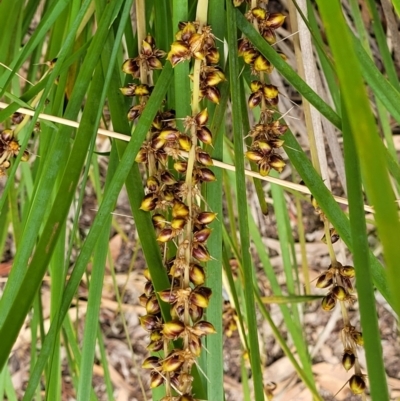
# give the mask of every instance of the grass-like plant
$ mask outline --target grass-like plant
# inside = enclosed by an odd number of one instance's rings
[[[400,168],[392,127],[400,122],[400,85],[395,66],[400,59],[398,34],[399,0],[381,0],[385,24],[375,1],[367,0],[361,13],[357,0],[282,1],[280,13],[272,10],[280,1],[196,0],[79,0],[1,0],[0,5],[0,182],[0,251],[8,250],[12,264],[0,300],[0,399],[63,400],[61,364],[66,363],[73,380],[74,393],[78,401],[99,400],[92,383],[95,357],[103,368],[107,399],[116,400],[107,355],[107,340],[98,323],[112,227],[122,230],[112,213],[124,185],[146,265],[140,322],[149,337],[146,345],[151,355],[139,362],[156,401],[224,400],[224,336],[239,331],[242,356],[242,399],[261,401],[284,391],[268,382],[268,370],[259,341],[262,324],[267,321],[277,342],[293,366],[297,378],[309,391],[310,399],[324,399],[313,375],[311,346],[305,336],[304,309],[311,303],[319,303],[325,312],[341,309],[342,366],[350,374],[345,386],[362,399],[389,400],[375,295],[378,291],[397,316],[400,311],[400,284],[399,209]],[[302,218],[301,201],[312,204],[324,228],[327,262],[312,283]],[[29,378],[24,389],[13,389],[8,362],[22,328],[28,325],[31,333]],[[254,210],[276,225],[284,287],[278,279],[263,238],[263,227],[255,221]],[[83,335],[73,324],[68,313],[83,279],[89,288]],[[79,236],[79,217],[83,212],[86,186],[93,186],[98,209],[86,235]],[[44,277],[50,282],[50,327],[46,327],[40,293]],[[267,304],[278,304],[283,324],[276,326]],[[97,149],[99,135],[110,137],[106,155]],[[295,112],[291,108],[288,91],[299,93]],[[360,323],[350,322],[349,309],[355,304]],[[376,234],[378,247],[370,250],[368,233]],[[121,294],[114,280],[116,297],[123,322]],[[296,261],[295,242],[300,242],[301,268]],[[362,366],[357,355],[365,348],[366,366]],[[331,182],[340,187],[342,197],[333,195]],[[266,296],[258,278],[268,283],[270,296]],[[296,206],[296,217],[289,213],[288,202]],[[301,117],[300,125],[291,119],[293,113]],[[126,342],[132,342],[125,326]],[[293,218],[298,228],[295,241]]]

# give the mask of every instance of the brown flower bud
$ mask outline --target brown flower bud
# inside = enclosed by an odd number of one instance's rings
[[[18,113],[19,112],[14,112],[11,118],[12,119],[12,123],[17,125],[21,123],[22,122],[24,118],[24,114]]]
[[[198,50],[193,53],[193,57],[198,60],[202,60],[203,61],[205,59],[206,55],[206,50],[204,49],[200,49]]]
[[[129,83],[128,85],[121,88],[119,88],[121,92],[124,96],[128,96],[130,97],[135,96],[136,84]]]
[[[287,131],[288,127],[287,125],[281,124],[279,120],[275,120],[271,125],[271,129],[274,133],[274,134],[278,135],[282,135]]]
[[[153,51],[151,44],[145,40],[142,41],[142,46],[141,53],[144,55],[148,56],[152,55]]]
[[[176,304],[173,304],[170,313],[171,313],[171,317],[172,319],[176,319],[183,320],[185,311],[183,305],[178,304],[174,303]]]
[[[264,156],[265,155],[269,155],[271,152],[272,148],[269,142],[270,141],[262,140],[258,140],[253,143],[253,146],[258,148]]]
[[[143,148],[141,148],[138,153],[136,157],[135,156],[135,161],[138,163],[146,163],[147,161],[147,153],[145,149]]]
[[[208,74],[205,80],[205,86],[215,86],[225,80],[225,76],[222,71],[218,70],[215,70]]]
[[[208,307],[209,302],[211,295],[211,291],[212,290],[207,287],[196,287],[192,292],[189,299],[190,303],[204,309]]]
[[[193,34],[196,33],[196,29],[195,25],[191,22],[181,22],[179,23],[179,27],[180,31],[176,34],[179,35],[180,35],[183,41],[188,41]]]
[[[147,293],[144,293],[139,296],[139,302],[141,306],[145,307],[147,303],[148,299],[148,296],[150,296],[145,294]]]
[[[150,386],[152,389],[157,387],[163,384],[164,383],[164,379],[162,375],[156,371],[152,371],[151,373],[150,371]]]
[[[245,154],[246,158],[253,162],[257,162],[256,163],[262,160],[264,156],[263,155],[261,152],[257,151],[246,151]]]
[[[175,234],[173,229],[171,228],[165,228],[161,230],[157,237],[157,241],[164,243],[167,242],[173,238],[174,238]]]
[[[251,11],[252,16],[258,20],[258,21],[262,21],[266,19],[267,18],[267,14],[266,10],[260,7],[254,7]]]
[[[163,191],[163,201],[166,202],[170,202],[170,203],[174,201],[175,199],[175,195],[173,190],[169,190],[167,189]]]
[[[165,359],[162,364],[162,370],[165,372],[173,372],[179,370],[179,368],[183,365],[184,361],[184,360],[180,355],[175,353]]]
[[[197,169],[198,175],[199,175],[199,179],[204,182],[212,182],[216,180],[215,174],[209,169],[204,167],[204,168]]]
[[[250,42],[245,38],[243,38],[238,41],[238,54],[241,58],[243,56],[244,52],[245,52],[253,47],[252,46]]]
[[[199,140],[207,145],[211,145],[212,143],[212,136],[211,132],[207,127],[203,126],[199,128],[198,128],[196,132],[197,137]]]
[[[273,85],[264,85],[263,90],[264,97],[267,99],[272,99],[277,98],[279,93],[277,87]]]
[[[146,312],[151,315],[155,315],[159,313],[160,313],[160,307],[158,303],[158,301],[154,293],[148,300],[145,307],[146,307]]]
[[[271,147],[275,148],[279,148],[283,146],[284,142],[285,141],[277,138],[273,138],[275,139],[271,139],[267,142],[269,143]]]
[[[191,264],[190,267],[189,276],[190,280],[194,285],[199,286],[204,284],[205,280],[205,275],[204,268],[201,266],[197,264]]]
[[[361,332],[357,331],[352,331],[351,334],[351,336],[355,343],[360,346],[364,346],[364,342],[363,337]]]
[[[345,300],[348,295],[346,291],[342,286],[337,285],[335,286],[334,286],[331,293],[333,293],[331,294],[337,298],[337,299],[342,301]]]
[[[147,268],[143,270],[143,275],[148,281],[152,281],[151,280],[150,272],[148,268]]]
[[[146,349],[150,352],[157,352],[162,350],[163,348],[164,343],[163,340],[153,340],[155,341],[151,341],[146,347]]]
[[[160,178],[162,182],[163,183],[167,185],[173,185],[177,183],[177,181],[173,175],[167,170],[161,171]]]
[[[154,289],[153,285],[151,281],[147,281],[144,287],[144,292],[147,297],[150,297],[154,291]]]
[[[346,371],[349,371],[354,365],[356,357],[351,349],[345,349],[342,359],[342,364]]]
[[[320,275],[316,283],[316,287],[319,288],[326,288],[333,284],[332,275],[329,273],[324,273]]]
[[[201,342],[200,338],[192,336],[191,335],[189,342],[189,349],[190,351],[194,356],[199,357],[201,353]]]
[[[247,64],[253,64],[255,61],[260,55],[258,51],[253,48],[249,48],[248,50],[244,51],[242,55],[243,55],[244,62]]]
[[[165,141],[167,140],[159,137],[161,136],[155,134],[151,140],[151,147],[155,150],[159,150],[163,148],[167,141]]]
[[[155,209],[157,205],[158,199],[158,197],[151,193],[145,196],[141,204],[140,209],[144,211],[151,211]]]
[[[146,96],[150,95],[152,88],[151,89],[148,85],[142,84],[136,86],[134,94],[137,96]]]
[[[263,176],[268,176],[269,173],[271,168],[268,162],[264,161],[263,161],[258,164],[259,170],[260,175]]]
[[[174,168],[177,172],[181,173],[185,173],[187,169],[187,162],[185,161],[178,161],[174,163]]]
[[[23,153],[22,158],[21,156],[21,161],[24,162],[28,161],[30,157],[30,156],[29,152],[25,150]]]
[[[141,325],[145,330],[150,332],[154,330],[158,327],[160,326],[160,321],[158,317],[154,315],[147,315],[139,317],[140,323]]]
[[[191,144],[191,139],[186,135],[181,133],[179,136],[178,141],[181,149],[188,152],[190,151],[192,143]]]
[[[173,304],[175,301],[176,303],[177,296],[176,292],[170,289],[165,290],[161,291],[158,293],[161,300],[168,303]]]
[[[172,210],[172,216],[175,218],[179,217],[183,218],[187,218],[189,215],[189,208],[185,203],[176,200],[174,203]]]
[[[159,70],[163,68],[163,65],[160,60],[156,57],[151,57],[149,58],[148,58],[147,62],[151,70]]]
[[[207,262],[212,259],[207,249],[204,245],[200,244],[196,244],[198,245],[192,249],[192,256],[200,262]]]
[[[349,380],[349,386],[351,390],[354,394],[361,394],[365,391],[366,385],[366,384],[362,376],[360,375],[354,374]]]
[[[277,29],[282,26],[285,20],[285,18],[287,17],[280,13],[272,13],[270,14],[269,14],[267,22],[266,20],[266,25],[272,29]]]
[[[209,299],[200,294],[194,293],[190,296],[190,301],[192,304],[204,309],[208,307],[209,301]]]
[[[285,163],[281,157],[281,156],[274,154],[273,153],[270,157],[269,161],[269,165],[278,172],[282,172],[285,165]]]
[[[205,335],[217,333],[213,325],[210,323],[206,321],[199,321],[193,326],[192,330],[196,335],[200,337]]]
[[[194,233],[193,237],[194,241],[198,242],[199,243],[205,243],[209,237],[211,233],[212,230],[209,228],[204,228]]]
[[[340,268],[339,272],[342,277],[351,278],[355,277],[355,270],[353,266],[344,266]]]
[[[171,222],[171,226],[173,230],[182,230],[185,226],[187,222],[187,219],[183,218],[174,218]]]
[[[176,41],[171,44],[171,49],[169,53],[168,54],[167,58],[171,63],[174,66],[181,62],[189,59],[190,57],[190,49],[188,45],[184,42],[182,41]]]
[[[213,163],[211,156],[206,152],[202,150],[200,149],[202,148],[197,148],[196,151],[196,161],[201,164],[206,166],[210,166],[214,164]]]
[[[127,116],[128,120],[133,121],[137,119],[141,114],[143,110],[143,105],[135,105],[129,109]]]
[[[159,182],[157,178],[153,176],[150,176],[146,181],[146,185],[147,189],[151,192],[157,192],[159,189]]]
[[[330,311],[335,307],[336,303],[336,298],[334,297],[330,294],[329,294],[323,298],[322,301],[321,305],[322,309],[326,311]]]
[[[149,337],[151,341],[155,341],[162,340],[163,336],[161,332],[162,331],[157,330],[152,332],[151,332]]]
[[[135,59],[130,58],[130,59],[125,60],[122,65],[122,71],[126,74],[130,74],[134,76],[136,76],[139,70],[139,67]]]
[[[167,128],[169,129],[162,130],[158,136],[158,138],[160,138],[167,141],[173,141],[177,140],[180,133],[177,129],[173,128]]]
[[[263,38],[271,45],[275,44],[276,42],[276,37],[275,33],[272,29],[268,28],[267,28],[263,30],[262,33]]]
[[[195,32],[193,33],[192,33],[188,41],[189,44],[192,51],[193,52],[200,51],[203,45],[203,36],[199,33]]]
[[[14,134],[12,130],[10,129],[4,129],[1,133],[1,137],[0,139],[4,142],[10,142],[13,138]]]
[[[216,104],[220,104],[219,103],[221,96],[219,89],[215,87],[207,87],[201,91],[202,95],[212,102]]]
[[[154,356],[150,356],[143,361],[142,366],[143,369],[155,369],[160,367],[161,366],[159,357]]]
[[[257,92],[263,88],[263,83],[257,80],[255,80],[251,82],[250,85],[251,92],[253,93]]]
[[[217,214],[218,213],[208,212],[203,212],[199,213],[196,219],[197,222],[204,225],[210,224],[216,218]]]
[[[265,72],[268,74],[272,73],[273,67],[271,63],[261,55],[258,55],[255,59],[253,65],[255,71],[261,72]]]
[[[202,318],[204,310],[204,309],[196,305],[192,304],[191,304],[189,309],[189,313],[191,318],[194,323],[198,321]]]
[[[164,337],[170,340],[176,340],[185,330],[185,324],[182,322],[178,320],[173,320],[168,322],[163,325],[162,334],[163,332]]]
[[[257,93],[252,93],[249,97],[248,101],[248,105],[251,109],[252,108],[259,106],[262,100],[262,93],[260,92],[255,92]]]
[[[207,50],[206,57],[207,64],[218,64],[220,59],[220,55],[218,49],[214,47],[213,47]]]

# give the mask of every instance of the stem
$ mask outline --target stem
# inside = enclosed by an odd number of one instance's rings
[[[337,260],[336,261],[336,256],[334,251],[331,239],[330,228],[330,224],[328,220],[327,220],[325,216],[323,216],[322,219],[324,223],[324,230],[325,234],[326,242],[328,249],[330,257],[332,264],[334,264]]]
[[[136,11],[137,33],[139,53],[141,52],[143,40],[145,39],[146,35],[146,23],[145,4],[144,0],[136,0]],[[147,84],[147,76],[148,72],[145,63],[140,62],[140,71],[141,83]]]
[[[184,275],[184,287],[189,287],[189,268],[191,257],[192,220],[192,205],[193,199],[192,176],[194,167],[197,142],[196,130],[196,126],[192,124],[191,131],[191,137],[192,145],[189,154],[185,181],[187,190],[187,205],[189,209],[189,220],[186,226],[186,238],[188,241],[188,245],[185,252],[186,264]],[[194,64],[193,77],[192,104],[192,116],[194,117],[198,114],[199,110],[200,73],[202,61],[196,59]],[[199,22],[199,28],[198,32],[201,33],[203,26],[207,23],[208,0],[199,0],[197,8],[196,20]],[[186,320],[186,312],[185,315],[185,323],[189,323]]]

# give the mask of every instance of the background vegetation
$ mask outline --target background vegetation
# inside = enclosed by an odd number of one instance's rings
[[[177,127],[183,132],[183,119],[206,108],[213,143],[202,145],[215,162],[211,169],[217,180],[202,188],[202,207],[217,214],[207,248],[212,258],[206,262],[206,285],[213,291],[205,316],[217,331],[203,340],[204,351],[195,363],[193,389],[196,399],[218,400],[235,399],[235,394],[224,393],[224,348],[232,331],[238,328],[240,393],[238,399],[258,401],[290,393],[290,383],[271,385],[266,330],[291,364],[294,379],[311,399],[325,400],[323,389],[313,373],[314,353],[306,315],[312,309],[322,327],[326,322],[324,309],[342,310],[337,326],[325,339],[342,338],[339,360],[355,347],[366,359],[358,358],[342,384],[359,399],[388,400],[400,395],[387,382],[385,366],[394,362],[382,349],[380,326],[390,327],[391,342],[399,344],[395,319],[388,323],[377,310],[376,298],[395,317],[400,311],[399,195],[400,181],[398,126],[400,122],[400,86],[398,76],[400,55],[399,0],[270,1],[259,5],[287,17],[282,26],[276,27],[277,42],[271,46],[260,34],[257,18],[248,13],[258,2],[235,4],[229,0],[187,1],[79,0],[1,0],[0,5],[1,164],[0,235],[2,294],[0,301],[0,399],[15,400],[119,400],[148,398],[148,373],[140,368],[144,353],[137,332],[139,315],[145,315],[132,288],[132,276],[144,286],[143,265],[148,266],[156,292],[171,287],[150,214],[140,209],[145,192],[146,172],[134,161],[159,109],[175,109]],[[132,123],[126,118],[133,99],[124,97],[119,89],[133,80],[121,70],[124,60],[137,57],[143,46],[139,31],[153,35],[157,48],[169,53],[180,21],[193,21],[205,15],[220,53],[218,65],[225,78],[220,84],[217,99],[204,98],[195,112],[190,74],[196,74],[194,60],[171,65],[171,56],[162,59],[163,68],[153,71],[154,86],[141,116]],[[279,89],[279,105],[271,104],[273,119],[288,127],[281,137],[285,143],[277,153],[286,164],[281,175],[272,170],[268,176],[259,175],[257,164],[249,163],[244,154],[255,145],[248,134],[260,118],[259,108],[248,108],[253,68],[237,44],[245,36],[254,50],[273,66],[273,72],[261,78]],[[104,320],[119,320],[136,376],[141,386],[125,386],[112,361],[109,339]],[[334,294],[329,279],[339,277],[340,269],[327,271],[337,260],[345,266],[354,266],[356,279],[344,278],[345,296]],[[109,238],[117,233],[130,257],[124,264],[112,254],[114,247]],[[310,233],[326,234],[321,254],[310,256],[309,243],[321,241]],[[112,292],[112,316],[106,319],[105,291]],[[29,364],[19,386],[14,378],[20,364]],[[164,397],[163,386],[153,389],[153,400]],[[128,217],[112,215],[124,208],[129,204]],[[103,388],[98,389],[92,375],[101,375]],[[134,227],[125,222],[133,215]],[[137,319],[129,322],[129,310]],[[353,328],[345,335],[342,328]]]

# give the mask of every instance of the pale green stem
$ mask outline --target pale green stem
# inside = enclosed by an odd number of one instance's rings
[[[136,0],[136,11],[137,33],[139,53],[141,51],[143,42],[146,36],[146,25],[145,4],[145,0]],[[145,63],[141,62],[140,65],[140,71],[141,83],[147,84],[147,74],[148,72]]]
[[[193,187],[192,189],[192,177],[195,160],[195,154],[197,143],[196,126],[191,126],[191,135],[192,145],[189,154],[185,181],[187,190],[187,205],[189,209],[189,220],[186,227],[186,237],[189,242],[185,252],[186,260],[186,266],[184,274],[184,287],[189,287],[189,268],[191,257],[192,217]],[[192,116],[194,117],[199,113],[200,85],[200,70],[202,61],[196,59],[194,64],[193,77],[192,104]],[[199,28],[198,32],[201,33],[203,26],[207,23],[208,0],[199,0],[197,7],[196,21],[199,21]]]

